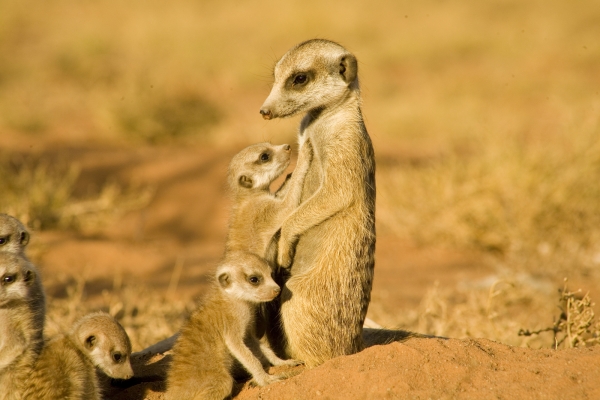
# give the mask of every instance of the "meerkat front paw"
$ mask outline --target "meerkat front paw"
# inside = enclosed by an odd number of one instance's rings
[[[282,359],[283,363],[279,365],[286,366],[294,366],[303,365],[304,363],[303,361],[299,360],[291,359],[287,359],[289,360],[283,360]]]
[[[264,386],[286,379],[286,376],[282,375],[274,375],[266,374],[266,372],[264,376],[256,377],[254,377],[254,382],[255,382],[257,386]]]

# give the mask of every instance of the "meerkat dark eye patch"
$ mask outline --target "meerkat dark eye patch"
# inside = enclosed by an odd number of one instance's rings
[[[252,275],[247,277],[247,281],[252,285],[254,286],[258,286],[261,282],[261,280],[262,280],[260,276]]]
[[[307,71],[305,72],[298,72],[291,74],[287,81],[286,85],[288,88],[299,89],[304,88],[308,82],[312,80],[315,74],[311,71]]]
[[[261,163],[265,163],[270,161],[272,157],[270,152],[264,152],[259,155],[259,160],[257,160]]]
[[[112,354],[112,358],[115,363],[121,363],[125,361],[125,357],[119,352],[115,352]]]
[[[15,282],[16,280],[16,274],[6,274],[4,275],[3,275],[0,281],[0,283],[2,286],[9,285]]]
[[[306,83],[307,79],[307,75],[303,74],[299,74],[295,76],[293,83],[293,85],[301,85]]]

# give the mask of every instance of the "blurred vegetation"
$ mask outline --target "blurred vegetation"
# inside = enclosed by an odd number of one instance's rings
[[[0,210],[16,217],[26,224],[37,230],[58,229],[93,229],[108,223],[110,219],[130,211],[147,206],[153,195],[153,188],[120,185],[115,182],[106,183],[98,190],[83,197],[75,195],[75,185],[80,173],[79,168],[75,165],[68,165],[32,157],[12,157],[0,152]]]
[[[358,55],[366,121],[378,158],[378,231],[426,246],[446,246],[479,253],[499,270],[496,281],[466,288],[434,286],[424,295],[421,309],[376,314],[382,323],[449,336],[485,336],[511,344],[552,345],[516,336],[519,328],[544,328],[555,311],[555,290],[566,276],[600,285],[600,31],[600,2],[589,0],[576,2],[499,0],[442,2],[438,0],[415,2],[389,0],[332,2],[325,5],[314,0],[251,3],[178,0],[167,2],[99,0],[95,2],[0,0],[0,136],[32,142],[176,144],[223,146],[267,140],[286,142],[294,134],[298,119],[263,122],[257,111],[268,93],[272,65],[291,45],[316,36],[339,41]],[[0,208],[41,228],[67,229],[107,213],[146,205],[125,200],[150,198],[109,184],[84,199],[73,194],[73,186],[79,175],[76,166],[0,158]],[[376,293],[372,310],[378,310]]]

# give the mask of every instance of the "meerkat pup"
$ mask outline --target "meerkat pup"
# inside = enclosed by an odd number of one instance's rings
[[[217,269],[215,285],[205,298],[203,303],[183,326],[173,349],[173,359],[168,373],[166,398],[170,400],[199,399],[216,399],[221,400],[231,395],[233,383],[232,372],[235,359],[251,374],[255,382],[261,386],[283,379],[283,376],[269,375],[263,368],[264,359],[275,365],[298,365],[294,360],[280,360],[270,348],[259,342],[254,333],[254,321],[257,305],[274,299],[281,290],[271,277],[271,268],[263,258],[246,251],[229,251]]]
[[[269,143],[260,143],[246,147],[234,157],[230,163],[228,175],[228,183],[233,196],[232,207],[226,244],[226,251],[239,250],[249,251],[260,256],[265,254],[269,242],[283,221],[299,204],[302,191],[301,184],[305,176],[312,157],[312,149],[309,142],[303,147],[293,174],[275,194],[271,193],[270,186],[274,180],[281,176],[290,163],[291,147],[287,144],[276,146]]]
[[[54,400],[65,399],[98,400],[102,398],[100,392],[96,371],[96,367],[110,377],[118,379],[130,379],[134,374],[130,363],[131,347],[129,338],[122,326],[111,315],[101,312],[86,315],[75,323],[70,333],[58,335],[47,342],[33,368],[28,371],[24,371],[23,378],[18,380],[16,393],[20,398],[34,400]]]
[[[15,369],[30,366],[35,360],[43,347],[43,331],[45,311],[45,298],[40,276],[38,271],[33,264],[20,255],[0,252],[0,392],[9,384],[10,378],[6,375]]]
[[[260,143],[248,146],[233,157],[228,170],[228,184],[232,197],[232,205],[225,251],[247,251],[263,257],[266,252],[266,248],[271,238],[282,222],[299,204],[303,180],[312,157],[312,149],[308,141],[302,149],[294,172],[274,194],[270,190],[270,185],[279,178],[290,164],[291,146],[287,144],[275,145],[268,143]],[[176,334],[144,350],[154,352],[163,352],[169,350],[177,339]]]
[[[24,250],[29,241],[30,236],[29,233],[23,224],[17,219],[7,214],[0,213],[0,252],[8,252],[24,256]]]
[[[278,265],[288,269],[291,275],[282,288],[280,317],[283,331],[274,346],[281,349],[286,356],[303,360],[310,368],[339,355],[356,353],[363,348],[362,329],[369,303],[373,277],[375,241],[375,164],[373,147],[362,118],[357,62],[356,57],[339,44],[326,40],[316,39],[301,43],[289,50],[275,65],[273,88],[259,111],[266,120],[306,113],[299,127],[299,144],[311,140],[313,157],[302,185],[301,204],[282,222],[278,237]]]

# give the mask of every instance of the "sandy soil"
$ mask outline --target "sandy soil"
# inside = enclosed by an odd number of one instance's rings
[[[198,147],[186,148],[143,148],[73,147],[56,146],[44,149],[46,157],[77,163],[83,168],[77,190],[84,192],[109,180],[153,185],[156,189],[155,197],[146,209],[129,213],[90,233],[38,232],[33,235],[32,250],[48,281],[56,282],[56,276],[84,275],[87,280],[87,300],[91,301],[117,277],[125,282],[142,283],[158,291],[166,291],[178,259],[183,261],[184,267],[177,285],[177,296],[191,298],[202,294],[207,285],[207,275],[221,255],[227,225],[228,207],[224,182],[228,161],[241,146],[224,149]],[[296,369],[300,374],[285,381],[262,388],[241,387],[239,399],[384,399],[600,399],[600,347],[561,351],[515,348],[482,339],[472,340],[412,339],[406,342],[373,347],[355,355],[334,359],[313,370]],[[377,321],[378,312],[392,314],[394,309],[417,307],[425,292],[436,280],[446,284],[481,279],[492,272],[476,255],[455,253],[447,250],[414,247],[383,232],[378,232],[376,272],[370,316]],[[164,393],[164,373],[170,357],[158,354],[135,357],[137,379],[108,387],[107,397],[113,399],[161,399]],[[47,289],[50,298],[64,288],[49,285]]]
[[[312,370],[296,367],[294,371],[270,371],[280,373],[299,374],[284,381],[260,388],[240,383],[236,388],[236,399],[244,400],[259,399],[449,399],[600,399],[600,347],[563,350],[534,350],[507,346],[484,339],[411,339],[405,342],[371,347],[358,354],[333,359]],[[162,378],[170,357],[161,355],[135,357],[135,371],[144,381],[128,387],[114,385],[106,388],[111,399],[164,399],[165,384]]]

